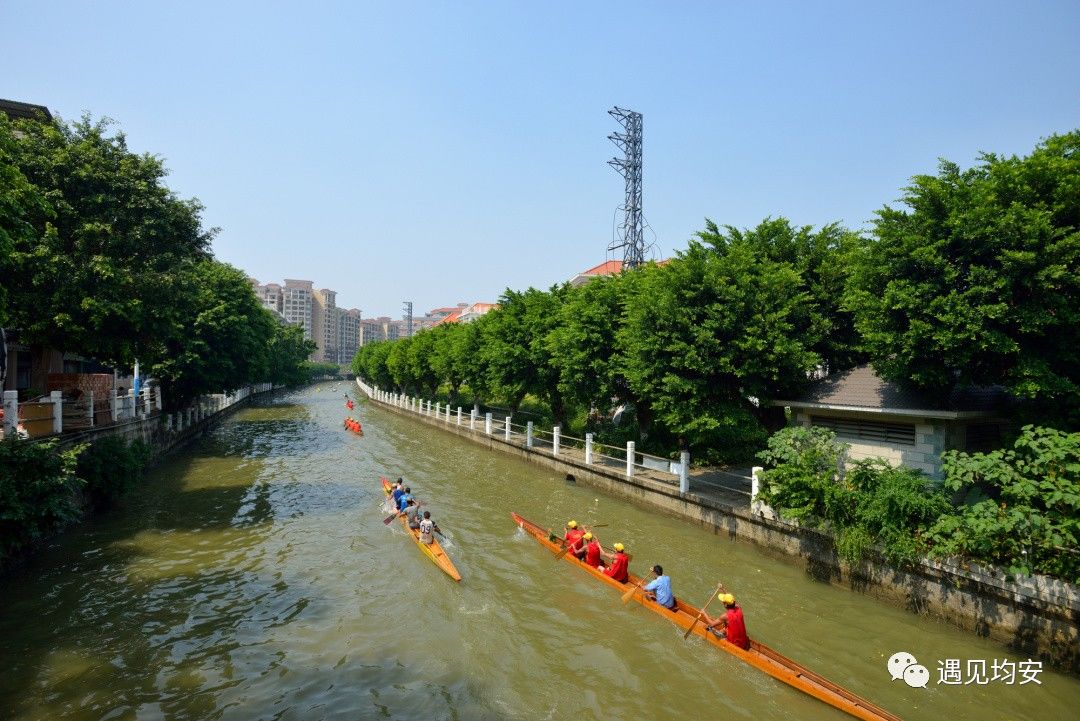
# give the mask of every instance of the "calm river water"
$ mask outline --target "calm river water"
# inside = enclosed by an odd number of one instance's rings
[[[509,511],[558,529],[568,519],[607,525],[600,536],[607,545],[621,540],[635,557],[632,572],[657,561],[673,576],[675,592],[699,606],[720,580],[743,604],[750,635],[906,719],[1077,719],[1080,681],[1044,669],[1037,684],[939,685],[939,660],[1026,660],[941,623],[812,580],[793,567],[672,517],[572,484],[550,471],[460,442],[455,437],[361,403],[365,437],[344,432],[342,394],[351,386],[324,384],[243,409],[200,442],[156,470],[125,507],[65,535],[0,584],[0,719],[450,719],[471,720],[614,719],[849,719],[694,638],[637,604],[623,606],[613,591],[552,556],[511,522]],[[405,477],[451,539],[445,546],[465,579],[456,585],[421,555],[399,526],[382,524],[380,475]],[[931,670],[931,684],[922,690],[890,679],[885,660],[896,651],[908,651]]]

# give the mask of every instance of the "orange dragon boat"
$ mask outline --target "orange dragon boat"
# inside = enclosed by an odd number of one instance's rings
[[[434,536],[431,544],[425,544],[420,539],[420,532],[416,529],[410,529],[405,516],[399,516],[400,522],[423,553],[445,573],[459,583],[462,578],[451,560]],[[385,495],[389,497],[392,491],[392,484],[386,477],[382,477],[381,481]]]
[[[677,598],[677,609],[670,610],[648,599],[639,591],[632,596],[634,600],[684,629],[693,627],[693,633],[714,646],[732,655],[790,686],[864,721],[901,721],[898,717],[798,664],[762,643],[752,640],[750,650],[745,650],[718,637],[707,630],[704,623],[695,623],[701,610]],[[511,513],[516,524],[550,550],[557,553],[565,549],[561,539],[552,540],[554,533],[523,518],[515,513]],[[642,580],[631,574],[626,585],[614,580],[570,554],[563,554],[565,560],[580,567],[597,579],[625,593]]]

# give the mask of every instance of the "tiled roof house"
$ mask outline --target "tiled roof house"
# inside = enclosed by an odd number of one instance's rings
[[[896,465],[904,465],[921,470],[936,479],[941,477],[941,452],[952,449],[978,451],[996,447],[1006,424],[999,413],[1009,405],[1010,398],[1001,387],[963,389],[943,398],[934,398],[883,379],[869,366],[861,366],[852,370],[832,375],[815,382],[805,393],[794,399],[773,401],[773,405],[791,408],[793,421],[801,425],[826,427],[834,431],[839,440],[850,445],[849,460],[880,457]]]

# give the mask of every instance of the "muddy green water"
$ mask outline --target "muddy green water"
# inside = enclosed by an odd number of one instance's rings
[[[1026,660],[950,627],[811,580],[791,566],[679,520],[567,482],[552,472],[460,442],[452,436],[364,404],[358,408],[367,435],[361,438],[343,430],[342,386],[326,385],[265,401],[239,412],[205,439],[158,469],[123,508],[65,535],[0,584],[0,718],[23,719],[643,719],[849,719],[700,641],[636,604],[624,606],[613,591],[552,556],[511,522],[509,511],[557,528],[568,519],[611,525],[600,536],[608,544],[621,540],[635,557],[631,571],[659,561],[673,577],[675,591],[699,606],[719,579],[738,595],[752,636],[906,719],[1076,719],[1080,705],[1080,681],[1044,669],[1037,684],[939,685],[938,660]],[[465,579],[456,585],[421,555],[399,526],[382,524],[380,475],[405,476],[452,540],[445,545]],[[921,690],[890,679],[885,660],[902,649],[930,668],[930,684]]]

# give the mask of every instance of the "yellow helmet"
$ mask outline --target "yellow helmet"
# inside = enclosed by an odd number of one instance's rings
[[[566,525],[568,528],[573,529],[577,528],[577,524],[576,520],[570,520]]]
[[[584,539],[587,540],[592,540],[593,536],[594,535],[590,532],[586,532],[584,535]]]
[[[718,595],[718,599],[725,605],[735,605],[735,597],[729,593],[724,592]]]
[[[620,552],[624,551],[624,545],[621,543],[615,543],[613,547],[615,551]]]

